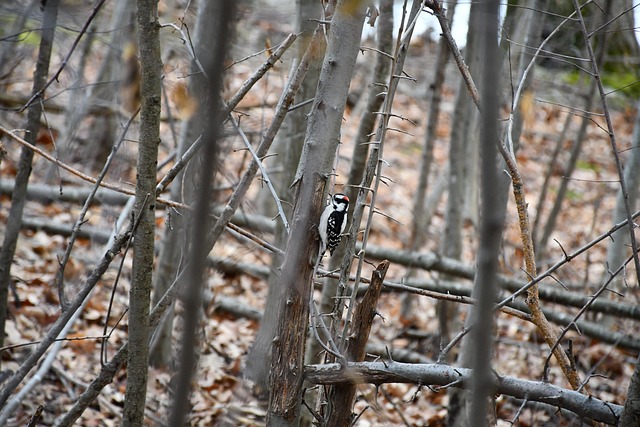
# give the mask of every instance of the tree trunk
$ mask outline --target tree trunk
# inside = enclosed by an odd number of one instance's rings
[[[170,225],[165,228],[158,257],[158,264],[153,287],[154,291],[153,300],[154,305],[159,301],[177,276],[179,266],[187,249],[187,227],[190,222],[191,212],[174,213],[173,209],[167,209],[167,220]],[[193,39],[195,53],[200,61],[205,58],[210,42],[215,36],[215,26],[211,25],[211,21],[215,16],[215,2],[209,1],[198,2],[197,19]],[[193,207],[197,186],[197,175],[201,170],[201,161],[192,159],[192,164],[177,176],[171,186],[171,198]],[[170,309],[158,330],[156,339],[153,344],[153,350],[150,355],[150,362],[157,367],[168,367],[172,356],[171,348],[173,324],[173,310]],[[185,153],[202,133],[208,118],[205,108],[201,108],[183,123],[177,154],[179,158]],[[208,82],[197,63],[192,61],[187,91],[188,95],[194,98],[200,106],[206,105],[208,93]],[[202,153],[197,153],[196,159],[200,158]]]
[[[301,161],[296,176],[296,200],[289,239],[281,275],[281,285],[285,290],[285,302],[274,342],[271,368],[269,409],[267,415],[267,426],[289,426],[298,425],[302,393],[303,367],[313,269],[318,251],[317,242],[313,240],[310,231],[318,221],[322,209],[327,178],[332,169],[338,143],[347,94],[360,44],[360,40],[364,21],[365,3],[357,0],[346,0],[338,3],[329,28],[327,51],[321,72],[317,95],[310,114]]]
[[[26,201],[26,195],[29,178],[32,170],[32,162],[34,154],[28,147],[22,147],[12,198],[11,206],[5,230],[4,240],[0,253],[0,347],[4,346],[4,336],[6,317],[8,305],[8,290],[11,279],[11,267],[21,227],[23,213]],[[56,25],[58,10],[59,0],[49,0],[45,6],[40,43],[34,78],[32,94],[38,93],[46,84]],[[42,106],[41,99],[45,97],[43,93],[29,105],[27,115],[26,140],[31,144],[35,145],[40,127],[40,119],[42,112]]]
[[[544,9],[546,0],[528,0],[524,8],[509,8],[503,25],[509,34],[514,46],[531,46],[538,42],[541,30],[541,22],[534,17],[534,12]],[[501,73],[502,79],[515,79],[511,84],[516,87],[522,82],[524,91],[531,83],[531,71],[529,77],[525,76],[525,71],[531,59],[526,50],[507,46],[510,41],[502,41],[505,49],[514,49],[510,58],[517,64],[517,68],[513,76],[507,64],[495,70],[499,73],[501,68],[505,68]],[[470,418],[470,394],[463,390],[454,390],[450,393],[451,399],[449,418],[450,425],[466,425]],[[492,215],[504,217],[510,181],[503,174],[497,178],[493,191],[497,197],[494,201],[490,203]],[[513,104],[513,93],[505,91],[501,94],[504,98],[504,103],[508,103],[512,112],[514,124],[512,129],[506,129],[512,134],[506,138],[512,141],[514,151],[518,149],[522,126],[522,117],[518,106]],[[466,367],[477,361],[475,344],[468,339],[464,339],[461,347],[459,364]],[[479,298],[482,289],[479,281],[481,272],[477,272],[474,279],[473,298]],[[505,55],[496,57],[496,61],[504,62],[508,59]],[[498,169],[503,171],[506,167],[504,161],[500,160]],[[478,250],[479,256],[485,257],[486,250]],[[472,316],[468,316],[467,324],[471,324]],[[473,47],[474,51],[484,52],[484,50]],[[486,173],[484,163],[483,157],[483,173]],[[490,160],[495,163],[497,159]],[[504,85],[505,89],[510,85]],[[476,21],[474,25],[480,23]]]
[[[377,312],[377,305],[384,279],[390,263],[384,260],[372,273],[371,283],[365,294],[354,311],[351,334],[353,338],[348,344],[346,351],[347,360],[357,362],[364,361],[366,353],[366,344],[368,340],[372,324]],[[328,417],[327,426],[333,426],[337,427],[350,425],[352,420],[352,408],[356,390],[356,384],[345,385],[332,387],[328,400]]]
[[[495,208],[499,203],[500,194],[494,190],[499,187],[498,168],[496,162],[496,144],[499,136],[498,113],[500,90],[499,71],[500,67],[497,40],[499,20],[499,0],[481,4],[480,12],[484,22],[480,27],[480,41],[479,46],[484,55],[481,72],[481,109],[483,113],[481,127],[481,159],[482,213],[477,261],[477,270],[474,285],[474,295],[478,301],[471,311],[471,317],[474,327],[471,333],[471,353],[475,355],[470,366],[473,368],[471,414],[470,419],[477,425],[489,425],[489,420],[493,420],[491,426],[495,424],[495,410],[488,410],[487,402],[492,402],[495,389],[491,362],[494,338],[493,332],[494,324],[493,317],[497,294],[495,279],[497,275],[498,260],[506,211]]]
[[[633,212],[636,208],[640,187],[640,147],[640,103],[637,103],[638,109],[635,121],[631,146],[625,153],[628,153],[629,158],[625,163],[624,173],[624,178],[628,191],[629,195],[623,195],[621,190],[619,190],[616,198],[616,204],[613,213],[612,223],[616,224],[626,220],[626,213],[624,201],[624,196],[628,197],[629,203]],[[610,270],[614,272],[624,261],[630,247],[630,237],[628,225],[613,233],[609,242],[607,253],[607,262]],[[623,292],[625,288],[622,278],[618,277],[612,282],[611,289],[619,292]]]
[[[220,149],[218,140],[221,134],[223,120],[226,116],[225,107],[219,95],[223,86],[224,64],[235,14],[235,3],[219,0],[210,5],[209,25],[213,28],[212,39],[216,42],[208,49],[204,49],[198,58],[202,66],[201,72],[207,77],[206,95],[207,102],[201,108],[201,115],[208,118],[202,138],[205,143],[201,157],[201,166],[197,169],[195,186],[196,196],[194,209],[190,216],[190,223],[187,231],[190,240],[188,255],[189,263],[185,268],[185,285],[181,295],[184,307],[183,322],[183,331],[179,347],[180,351],[179,370],[176,376],[173,391],[174,396],[169,425],[182,425],[190,411],[191,386],[198,359],[196,350],[199,325],[202,311],[202,294],[205,281],[206,258],[211,249],[207,233],[202,231],[211,230],[210,205],[215,173],[218,168]]]
[[[441,104],[441,95],[444,88],[445,74],[450,52],[445,39],[441,38],[438,43],[437,54],[437,63],[433,81],[429,86],[429,110],[426,130],[420,165],[420,173],[414,198],[412,222],[408,245],[409,250],[416,251],[423,245],[426,238],[430,215],[427,215],[428,207],[425,202],[433,157],[433,150],[435,143]],[[404,295],[402,299],[401,317],[404,322],[408,321],[411,317],[411,303],[413,299],[411,295]],[[449,22],[453,22],[457,0],[447,3],[446,17]],[[413,277],[416,269],[409,268],[405,276],[406,280]],[[450,164],[447,171],[450,175]]]
[[[618,424],[621,427],[635,427],[640,425],[640,355],[636,361],[636,365],[633,372],[628,389],[627,397],[624,406],[623,411]]]
[[[376,112],[380,111],[384,98],[381,93],[389,78],[389,73],[391,66],[391,58],[376,52],[369,52],[376,56],[372,79],[367,96],[366,103],[361,115],[357,133],[354,142],[348,179],[348,185],[342,190],[350,199],[355,201],[357,197],[357,186],[362,183],[369,149],[369,142],[374,131],[377,118]],[[379,6],[379,15],[376,22],[378,43],[376,48],[380,51],[392,55],[393,51],[393,0],[382,0]],[[320,315],[330,313],[334,306],[334,299],[337,294],[338,286],[338,280],[331,278],[325,278],[319,308]],[[306,363],[316,363],[321,354],[320,344],[312,336],[308,346]],[[346,245],[341,244],[336,249],[332,257],[327,260],[330,270],[338,269],[343,260]],[[353,218],[355,203],[349,205],[348,218]]]
[[[282,255],[274,253],[272,258],[268,292],[263,318],[254,342],[247,357],[245,376],[255,384],[254,391],[259,395],[268,397],[269,370],[272,350],[272,344],[278,322],[283,295],[280,283],[279,271],[283,261]],[[287,132],[274,142],[274,151],[280,154],[275,159],[282,159],[279,163],[283,170],[276,187],[280,198],[284,203],[283,208],[287,218],[291,218],[294,195],[291,187],[299,161],[302,149],[306,127],[306,118],[311,108],[311,104],[289,112],[285,118],[286,124],[282,130]],[[317,25],[312,19],[317,19],[321,11],[319,3],[314,0],[304,0],[297,3],[297,32],[302,33],[298,40],[295,64],[299,64],[312,41],[314,31]],[[323,55],[318,55],[313,57],[306,75],[295,98],[296,103],[305,101],[315,96]],[[275,245],[279,248],[285,248],[288,237],[288,233],[280,220],[275,225]]]
[[[465,141],[469,138],[476,139],[473,135],[477,132],[476,123],[476,110],[468,93],[467,87],[463,79],[460,79],[452,123],[456,123],[451,130],[449,154],[449,176],[444,235],[442,239],[442,252],[445,256],[456,259],[460,259],[462,252],[462,230],[463,222],[462,211],[464,204],[464,190],[465,180],[464,173]],[[436,310],[438,319],[440,342],[440,348],[446,346],[452,338],[452,334],[460,327],[457,305],[446,301],[436,301]],[[450,402],[447,415],[447,426],[454,426],[462,425],[460,419],[464,420],[468,418],[467,392],[463,390],[449,389],[448,393]],[[469,24],[466,46],[466,52],[471,52],[471,56],[468,60],[470,69],[476,69],[473,64],[478,65],[477,58],[473,53],[478,51],[477,40],[479,22],[476,16],[478,12],[479,5],[472,4],[470,9]],[[448,362],[454,361],[457,352],[446,355]],[[448,276],[443,276],[446,281]]]
[[[552,210],[548,217],[537,246],[537,256],[540,260],[543,258],[547,243],[555,228],[555,225],[562,208],[562,204],[568,191],[568,187],[571,181],[568,179],[563,179],[559,186]],[[582,119],[581,126],[577,134],[570,158],[565,168],[563,175],[569,177],[572,175],[577,163],[581,150],[582,145],[587,136],[587,130],[588,126],[591,122],[590,114],[588,112]],[[596,91],[596,80],[594,79],[589,86],[589,90],[585,98],[585,111],[590,112],[595,101]],[[609,40],[606,32],[599,37],[599,45],[597,54],[598,62],[602,64],[604,60]],[[606,5],[606,9],[604,15],[600,15],[596,23],[602,23],[607,22],[607,16],[611,16],[611,6],[612,2],[608,1]]]
[[[154,260],[156,164],[160,139],[161,86],[162,68],[160,49],[157,0],[138,0],[137,4],[138,10],[137,17],[139,29],[139,37],[141,72],[141,115],[136,180],[136,200],[134,210],[134,217],[137,224],[134,233],[134,252],[132,280],[129,297],[129,326],[128,330],[130,349],[127,366],[127,382],[123,422],[126,427],[143,425],[147,383],[149,344],[149,322],[150,298]]]
[[[453,114],[451,135],[449,150],[449,168],[448,195],[446,207],[444,231],[441,250],[444,256],[456,259],[460,259],[462,252],[463,209],[465,202],[465,186],[467,182],[465,175],[466,149],[471,143],[465,141],[476,138],[472,135],[476,132],[476,112],[464,81],[460,79],[456,101]],[[450,340],[452,331],[457,329],[458,323],[456,305],[445,301],[438,301],[436,310],[438,318],[440,341],[444,346]],[[471,10],[469,32],[467,36],[467,51],[474,51],[475,42],[475,29],[472,24],[475,9],[472,4]]]

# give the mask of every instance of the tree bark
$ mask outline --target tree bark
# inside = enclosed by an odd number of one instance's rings
[[[296,176],[296,199],[289,240],[283,265],[280,284],[285,290],[285,301],[274,344],[271,368],[269,409],[267,415],[267,426],[290,426],[298,424],[302,393],[302,374],[309,309],[309,301],[313,268],[318,252],[318,245],[312,238],[310,231],[319,218],[323,204],[326,181],[333,167],[348,90],[354,68],[364,21],[365,2],[357,0],[345,0],[338,3],[329,28],[327,51],[321,72],[317,95],[311,111],[300,164]]]
[[[498,106],[500,89],[499,72],[499,55],[497,41],[499,18],[499,0],[481,4],[480,12],[483,17],[483,24],[480,28],[480,46],[484,56],[481,71],[481,108],[482,112],[481,137],[481,167],[482,213],[474,293],[478,302],[471,311],[471,316],[474,327],[471,337],[471,351],[475,356],[472,360],[471,366],[473,370],[472,383],[471,419],[478,425],[488,425],[488,419],[495,419],[494,411],[488,411],[487,402],[493,400],[494,385],[492,366],[494,316],[494,307],[497,297],[497,288],[495,281],[505,216],[505,210],[495,209],[498,204],[500,195],[495,191],[499,184],[499,180],[496,159],[497,152],[495,143],[498,138]]]
[[[391,66],[391,58],[378,52],[370,52],[376,56],[372,79],[364,108],[361,115],[356,136],[355,136],[348,179],[348,186],[342,190],[350,199],[356,201],[358,186],[362,181],[369,151],[369,142],[374,131],[378,113],[383,103],[384,97],[381,93],[389,79],[389,74]],[[376,49],[389,55],[393,54],[393,1],[385,0],[379,3],[379,15],[376,22],[378,40]],[[318,311],[322,314],[330,313],[334,306],[334,299],[338,292],[338,280],[331,278],[325,278]],[[320,344],[311,336],[307,351],[307,364],[318,362],[322,354]],[[345,245],[341,244],[336,249],[333,256],[328,260],[330,270],[338,269],[342,263],[345,251]],[[356,203],[351,203],[348,212],[348,218],[352,218]]]
[[[282,312],[281,305],[284,290],[280,286],[279,272],[283,261],[282,255],[274,253],[272,257],[271,266],[272,273],[269,278],[269,285],[264,317],[247,357],[245,376],[255,384],[254,392],[267,398],[268,394],[269,371],[273,340],[278,323],[278,316]],[[275,159],[282,159],[277,163],[284,169],[276,186],[280,198],[284,203],[283,208],[287,218],[291,218],[294,195],[291,187],[303,147],[306,119],[312,105],[310,105],[289,112],[285,119],[285,125],[283,129],[287,133],[280,137],[280,132],[274,144],[274,151],[280,153]],[[297,32],[302,33],[298,40],[295,65],[301,63],[310,44],[319,45],[317,36],[313,36],[317,25],[313,19],[318,19],[321,8],[319,3],[314,0],[297,1]],[[315,96],[324,50],[324,45],[317,54],[309,57],[308,69],[295,98],[296,103],[305,101]],[[285,248],[288,237],[288,233],[280,220],[275,223],[275,245],[279,248]]]
[[[442,92],[444,88],[446,68],[450,57],[450,51],[445,40],[441,38],[438,43],[436,68],[433,80],[429,85],[429,109],[424,144],[421,157],[420,172],[414,199],[411,232],[408,249],[413,251],[419,249],[424,243],[428,224],[425,217],[426,206],[425,202],[433,158],[433,150],[437,136],[437,127],[439,122],[442,99]],[[453,22],[457,0],[453,0],[447,3],[446,17],[449,22]]]
[[[134,210],[137,226],[134,232],[134,251],[132,281],[129,296],[129,318],[128,331],[130,347],[127,363],[127,381],[123,420],[123,426],[138,426],[143,424],[147,384],[149,347],[149,325],[150,297],[154,259],[156,188],[156,168],[160,135],[161,89],[162,65],[160,49],[157,0],[137,0],[141,73],[141,108],[136,180],[136,198]]]
[[[353,317],[351,336],[346,351],[346,357],[348,361],[360,362],[364,360],[366,353],[366,346],[373,321],[377,312],[377,304],[382,289],[385,276],[389,266],[389,261],[384,261],[373,271],[370,285],[355,311]],[[350,425],[352,416],[351,410],[356,391],[356,385],[333,386],[328,397],[329,408],[327,426],[333,426],[337,427]]]
[[[635,368],[631,378],[627,393],[627,398],[625,402],[621,417],[618,425],[621,427],[634,427],[640,425],[640,355],[636,362]]]
[[[158,257],[157,269],[154,279],[154,290],[153,301],[154,305],[159,301],[176,277],[179,266],[187,249],[187,232],[191,217],[191,212],[182,212],[176,215],[171,208],[166,210],[171,226],[165,228]],[[205,106],[209,94],[207,80],[196,62],[192,59],[191,72],[188,82],[188,95],[193,97],[201,108],[183,123],[177,153],[180,158],[202,133],[208,118]],[[215,26],[210,24],[215,17],[214,10],[217,2],[209,1],[201,1],[198,5],[196,26],[194,33],[194,50],[198,60],[205,60],[210,42],[215,36]],[[184,169],[175,179],[171,187],[171,198],[192,206],[195,200],[197,185],[197,175],[201,170],[202,161],[192,160],[191,167]],[[171,350],[173,323],[173,310],[171,309],[160,327],[150,355],[150,362],[157,367],[169,367],[172,354]],[[201,158],[201,151],[194,158]]]

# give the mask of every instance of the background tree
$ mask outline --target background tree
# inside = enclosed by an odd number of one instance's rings
[[[312,243],[309,228],[318,223],[323,204],[327,179],[332,171],[350,79],[354,68],[364,21],[365,3],[357,1],[337,2],[327,43],[327,50],[320,75],[317,93],[310,115],[303,149],[294,184],[297,194],[290,235],[281,274],[281,285],[285,290],[283,312],[278,323],[277,339],[274,345],[271,368],[269,409],[266,420],[269,425],[298,425],[302,393],[302,369],[304,365],[304,354],[314,267],[318,252],[316,243]]]
[[[28,181],[32,171],[33,151],[24,146],[21,152],[19,165],[12,194],[12,202],[5,230],[3,243],[0,252],[0,331],[5,331],[5,324],[11,275],[11,268],[22,221],[22,217],[26,200],[26,196]],[[42,33],[39,46],[32,92],[33,102],[29,102],[27,121],[26,136],[29,143],[35,145],[40,128],[40,120],[42,112],[42,103],[36,102],[43,94],[48,75],[50,60],[54,39],[59,1],[55,0],[45,6],[42,24]],[[4,342],[4,334],[0,333],[0,347]]]

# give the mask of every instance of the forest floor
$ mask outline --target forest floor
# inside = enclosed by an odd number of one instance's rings
[[[205,426],[218,424],[223,417],[236,419],[236,425],[262,426],[265,405],[242,392],[244,359],[260,325],[255,314],[263,308],[267,293],[266,280],[259,275],[227,273],[210,268],[203,306],[200,358],[192,399],[191,424]],[[13,283],[4,349],[1,353],[2,370],[16,370],[31,348],[27,343],[37,343],[59,314],[57,289],[53,288],[59,258],[66,248],[66,235],[47,231],[46,224],[71,229],[83,202],[62,202],[52,193],[49,201],[29,200],[24,219],[41,224],[23,229],[12,269]],[[392,120],[392,126],[404,131],[389,133],[384,151],[390,185],[381,187],[376,206],[395,220],[376,215],[369,243],[399,250],[408,244],[412,214],[413,197],[420,164],[428,107],[426,99],[432,77],[435,43],[423,40],[413,44],[405,71],[417,81],[402,81],[393,111],[407,120]],[[103,336],[105,318],[119,266],[118,258],[97,286],[90,301],[69,337],[80,339],[63,343],[52,369],[36,389],[23,400],[9,425],[24,425],[40,404],[46,405],[41,425],[52,425],[57,416],[65,412],[100,370],[100,340],[86,338]],[[569,191],[552,237],[569,253],[611,228],[617,175],[602,117],[593,117]],[[568,110],[554,101],[577,89],[561,82],[556,73],[539,68],[525,122],[518,160],[533,220],[539,211],[539,193]],[[378,387],[360,386],[355,411],[364,410],[356,426],[444,426],[448,398],[446,390],[436,391],[410,384],[388,384]],[[381,299],[370,342],[381,349],[408,349],[433,361],[438,353],[436,300],[414,296],[412,316],[401,316],[401,294],[385,293]],[[622,405],[637,353],[570,331],[581,377],[593,376],[589,383],[594,397]],[[496,342],[493,365],[498,374],[540,381],[549,350],[533,325],[500,313],[496,318]],[[281,64],[260,82],[237,109],[246,115],[241,121],[254,141],[264,131],[287,76],[288,66]],[[561,269],[555,277],[574,291],[590,296],[600,286],[606,271],[606,240]],[[363,95],[373,52],[362,53],[352,91],[354,104],[345,115],[337,182],[346,177]],[[90,426],[120,425],[126,380],[122,369],[96,402],[83,415],[77,425]],[[442,115],[439,121],[430,183],[435,183],[445,170],[458,75],[452,63],[448,71]],[[80,285],[104,250],[104,242],[96,235],[79,239],[64,274],[70,295]],[[108,358],[126,341],[126,312],[131,265],[130,254],[124,261],[109,321]],[[510,197],[499,272],[526,281],[516,212]],[[170,370],[150,368],[147,415],[148,425],[160,425],[168,418]],[[269,269],[270,255],[227,234],[210,255]],[[574,415],[549,406],[527,403],[513,426],[582,425]],[[239,139],[228,138],[230,149],[219,182],[221,203],[247,164],[247,154],[241,148]],[[60,187],[62,192],[87,185],[52,167],[45,159],[36,156],[31,183]],[[622,151],[630,145],[636,111],[631,102],[620,97],[613,112],[614,128]],[[101,230],[103,237],[111,232],[121,206],[103,204],[92,207],[86,227]],[[446,194],[438,202],[423,251],[442,252]],[[477,242],[477,207],[467,206],[463,261],[472,266]],[[550,196],[542,203],[545,219],[550,209],[574,140],[569,137],[560,150],[559,162],[552,171]],[[263,54],[231,67],[225,93],[231,93],[265,59]],[[0,166],[3,187],[14,178],[20,149],[16,143],[2,138],[8,154]],[[497,396],[498,426],[508,426],[523,402],[506,396]],[[133,147],[120,158],[121,168],[109,178],[127,187],[135,180]],[[243,209],[249,213],[263,214],[258,201],[266,191],[257,180]],[[177,86],[185,64],[165,62],[166,82],[169,93]],[[551,241],[537,270],[543,270],[564,257],[562,249]],[[614,318],[612,330],[637,338],[637,323]],[[623,296],[607,296],[614,301],[638,302],[640,292],[628,273],[630,287]],[[173,144],[168,121],[164,121],[162,156],[169,156]],[[0,221],[6,224],[10,203],[9,190],[1,190]],[[386,278],[400,283],[406,268],[393,264]],[[552,363],[550,382],[568,388],[556,365]],[[158,240],[167,224],[165,211],[157,211]],[[419,272],[416,279],[435,280],[443,277],[436,272]],[[52,128],[62,128],[63,115],[49,116]],[[574,314],[578,310],[544,302],[553,310]],[[264,27],[274,43],[282,37],[280,31]],[[47,151],[53,152],[53,144],[44,133],[40,142]],[[587,319],[607,325],[611,322],[588,312]],[[16,116],[0,116],[14,127],[20,127]],[[83,170],[82,155],[68,161]],[[168,100],[176,114],[179,110],[175,97]],[[11,90],[20,95],[23,87],[13,84]],[[551,280],[541,285],[562,289]],[[573,117],[573,135],[581,118]],[[255,311],[241,316],[242,308],[251,308]],[[461,307],[459,317],[462,322],[467,311]],[[273,238],[267,233],[256,233],[267,240]],[[175,333],[178,338],[180,326],[176,321]],[[370,265],[362,276],[370,276]]]

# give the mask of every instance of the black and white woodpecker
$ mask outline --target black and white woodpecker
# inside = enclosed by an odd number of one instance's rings
[[[331,201],[327,206],[321,215],[320,222],[318,227],[321,240],[321,248],[320,252],[321,258],[328,249],[331,256],[341,240],[342,234],[345,229],[347,221],[347,212],[349,204],[349,199],[345,194],[338,193],[332,196]]]

